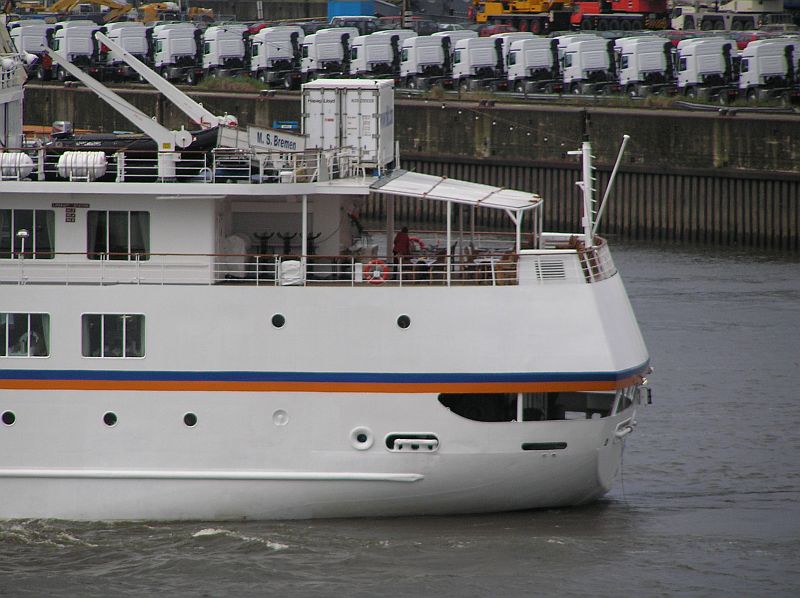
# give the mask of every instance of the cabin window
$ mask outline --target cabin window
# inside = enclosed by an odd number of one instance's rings
[[[407,48],[403,48],[401,52],[401,61],[406,63],[409,59],[409,51]]]
[[[211,52],[211,46],[210,42],[204,42],[203,49],[203,53],[206,54],[210,54]]]
[[[163,40],[159,39],[158,38],[155,42],[154,49],[155,53],[161,53],[163,50]]]
[[[351,60],[356,60],[358,57],[358,49],[357,47],[353,47],[351,50]]]
[[[22,254],[24,245],[24,259],[53,259],[55,222],[53,210],[3,209],[0,213],[0,259],[7,259],[18,258]],[[27,231],[27,237],[20,236],[19,231]]]
[[[89,211],[87,217],[87,255],[88,259],[133,260],[148,260],[150,229],[148,212],[129,211]]]
[[[687,70],[687,58],[683,57],[679,59],[678,68],[678,70],[682,72],[683,71]]]
[[[83,357],[118,358],[140,358],[145,356],[145,324],[143,315],[131,314],[82,314],[82,353]]]
[[[303,45],[302,50],[302,58],[308,58],[309,54],[309,46],[307,45]]]
[[[52,50],[58,52],[60,48],[60,39],[56,39],[58,38],[52,40],[51,45]]]
[[[740,64],[740,72],[743,73],[747,73],[749,70],[749,59],[745,58],[742,58]]]
[[[628,68],[629,64],[629,56],[627,55],[623,55],[621,56],[620,65],[620,69],[624,69]]]
[[[438,399],[441,404],[457,415],[474,421],[489,422],[535,421],[586,419],[607,417],[613,413],[616,403],[617,411],[627,408],[634,400],[635,387],[617,392],[561,392],[539,393],[508,393],[440,394]]]
[[[567,53],[564,57],[564,67],[571,67],[573,64],[573,54]]]
[[[516,59],[517,53],[515,52],[510,52],[508,56],[508,65],[511,66],[516,64]]]
[[[0,313],[0,357],[49,357],[49,314],[39,313]]]
[[[459,64],[461,61],[461,50],[456,50],[454,54],[454,64]]]
[[[257,57],[259,54],[259,50],[260,44],[256,44],[252,45],[251,53],[252,57]]]

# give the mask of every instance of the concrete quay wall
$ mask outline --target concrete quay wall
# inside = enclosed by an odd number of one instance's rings
[[[419,171],[537,192],[548,200],[545,217],[548,229],[577,227],[580,206],[575,182],[580,176],[577,160],[566,152],[579,148],[584,132],[591,136],[597,169],[597,187],[602,195],[623,134],[631,137],[601,231],[631,239],[709,243],[800,251],[800,116],[795,114],[765,114],[743,111],[699,112],[558,105],[511,105],[472,101],[404,99],[399,93],[395,114],[395,132],[400,144],[401,166]],[[133,129],[124,118],[86,89],[30,84],[26,93],[26,124],[44,125],[57,120],[71,120],[75,127],[104,131]],[[195,92],[191,94],[213,112],[235,114],[242,125],[270,126],[275,120],[300,120],[299,96]],[[170,128],[191,127],[185,116],[156,92],[146,89],[127,89],[120,92],[123,97]],[[398,209],[423,218],[440,219],[443,215],[409,201],[399,201]],[[370,201],[370,213],[382,214],[383,202]]]

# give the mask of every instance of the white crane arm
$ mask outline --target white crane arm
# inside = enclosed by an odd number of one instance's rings
[[[164,78],[160,76],[134,56],[100,32],[95,32],[96,39],[108,47],[116,57],[123,60],[140,75],[165,96],[179,109],[183,112],[203,129],[208,129],[219,125],[234,126],[238,124],[237,119],[231,115],[216,116]]]
[[[153,119],[68,61],[68,60],[47,46],[44,46],[44,51],[61,67],[93,91],[102,99],[126,118],[133,124],[157,143],[159,152],[168,152],[173,151],[177,148],[184,148],[191,144],[192,136],[187,130],[171,131]]]

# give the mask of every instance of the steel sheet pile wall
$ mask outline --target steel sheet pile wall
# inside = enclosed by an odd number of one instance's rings
[[[755,178],[655,173],[621,172],[601,226],[601,233],[625,239],[667,242],[690,242],[729,246],[749,246],[767,249],[798,251],[800,247],[800,181]],[[581,203],[576,184],[581,177],[578,168],[518,166],[497,167],[486,163],[458,163],[425,159],[405,160],[404,166],[410,170],[470,180],[482,183],[535,191],[546,198],[544,216],[545,230],[579,231]],[[444,215],[440,209],[435,215],[413,205],[415,200],[396,200],[396,217],[412,221],[443,221]],[[608,182],[610,169],[597,171],[597,184],[602,194]],[[491,210],[478,211],[477,225],[490,225]],[[369,211],[370,216],[383,215],[382,206],[375,202]]]

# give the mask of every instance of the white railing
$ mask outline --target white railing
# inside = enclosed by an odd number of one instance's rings
[[[179,151],[175,153],[175,177],[168,182],[225,183],[309,183],[365,175],[368,167],[362,163],[359,151],[349,148],[287,152],[216,148],[207,152],[193,151]],[[30,174],[5,172],[14,166],[7,165],[3,173],[6,180],[62,181],[67,180],[95,180],[99,182],[150,182],[158,179],[158,160],[155,150],[121,150],[101,146],[67,147],[36,147],[3,150],[12,153],[26,153],[31,159],[34,168]],[[88,154],[102,152],[106,158],[105,171],[96,176],[86,177],[84,171],[77,177],[59,172],[58,163],[60,155],[68,151]]]
[[[239,284],[263,286],[406,286],[423,285],[436,286],[483,285],[493,286],[559,283],[584,284],[606,279],[616,272],[606,247],[599,247],[591,253],[581,254],[574,250],[524,250],[520,253],[430,254],[391,259],[376,255],[351,255],[321,256],[242,254],[137,254],[93,255],[91,260],[86,254],[53,253],[50,260],[28,254],[24,259],[17,254],[11,259],[0,259],[0,284],[65,284],[105,285],[114,284],[152,285],[184,285]]]

